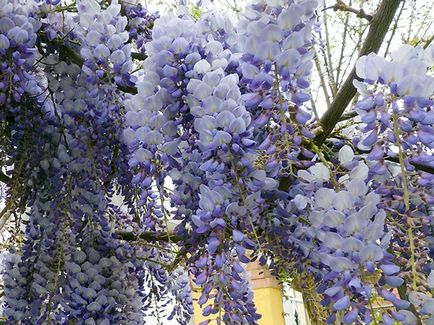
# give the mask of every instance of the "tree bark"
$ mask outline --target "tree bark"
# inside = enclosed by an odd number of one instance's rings
[[[382,43],[391,24],[394,16],[400,4],[400,0],[383,0],[370,22],[370,27],[366,38],[360,52],[359,57],[366,55],[372,52],[377,53],[380,48]],[[356,93],[356,89],[353,84],[353,80],[359,79],[356,74],[355,65],[352,70],[333,100],[329,108],[320,119],[320,123],[322,130],[315,139],[317,143],[321,144],[331,133],[338,122],[353,97]]]

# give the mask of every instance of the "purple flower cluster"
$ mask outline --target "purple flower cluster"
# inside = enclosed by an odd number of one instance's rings
[[[145,44],[152,40],[152,28],[155,20],[159,17],[158,13],[152,13],[147,10],[139,3],[135,4],[130,2],[124,4],[125,10],[125,15],[128,19],[128,24],[126,28],[128,31],[130,39],[134,41],[138,51],[141,53],[145,53]]]
[[[0,5],[3,9],[0,13],[0,66],[1,70],[0,79],[0,121],[2,125],[0,136],[2,140],[2,154],[4,154],[4,160],[3,164],[11,166],[17,164],[23,167],[14,171],[17,182],[28,183],[23,180],[29,177],[38,161],[41,143],[34,144],[38,142],[40,131],[39,127],[44,113],[40,105],[41,97],[39,97],[43,92],[43,87],[36,76],[37,70],[34,65],[37,58],[36,42],[37,34],[41,24],[36,16],[37,5],[32,2],[24,4],[19,1],[2,1]],[[23,157],[22,152],[30,150],[34,150],[30,160],[28,156],[20,162]],[[24,188],[19,190],[24,192]]]
[[[210,31],[218,38],[216,25],[220,20],[214,15],[207,15],[204,21],[195,22],[188,17],[166,17],[156,20],[153,30],[153,40],[145,45],[149,57],[143,62],[146,69],[143,81],[138,85],[138,94],[128,100],[126,119],[127,128],[124,132],[124,140],[131,150],[130,166],[135,173],[133,182],[142,188],[139,205],[147,205],[143,223],[152,229],[156,223],[161,225],[165,212],[155,213],[165,208],[155,200],[165,194],[157,188],[162,187],[162,180],[167,174],[173,178],[175,187],[171,202],[178,207],[174,217],[183,220],[176,230],[178,235],[190,234],[186,239],[194,248],[206,242],[206,251],[191,252],[193,259],[198,256],[210,262],[199,266],[195,262],[193,270],[197,283],[205,288],[200,304],[206,304],[212,289],[232,286],[234,295],[244,281],[240,275],[244,269],[240,267],[234,270],[225,257],[230,252],[235,252],[242,261],[246,262],[245,250],[259,247],[243,233],[255,232],[254,225],[259,223],[262,202],[261,191],[269,191],[277,188],[277,182],[253,167],[254,156],[250,114],[242,104],[241,93],[238,87],[238,75],[225,72],[234,60],[227,43],[206,37]],[[224,319],[236,317],[242,322],[245,316],[252,321],[257,318],[251,300],[239,301],[237,309],[229,302],[232,298],[221,292],[207,308],[205,314],[213,314],[224,308],[225,314]],[[160,220],[149,220],[152,215]],[[247,212],[249,217],[240,218]]]
[[[368,303],[372,297],[372,292],[377,288],[388,300],[389,292],[372,283],[369,279],[374,277],[391,287],[397,287],[403,283],[402,278],[395,276],[399,269],[393,262],[393,257],[388,250],[391,233],[385,232],[386,211],[377,207],[382,197],[368,189],[369,169],[363,161],[355,159],[352,149],[348,146],[343,146],[339,153],[340,164],[348,170],[348,174],[332,182],[335,176],[330,173],[330,169],[322,163],[318,163],[306,170],[301,170],[297,173],[300,184],[292,189],[294,197],[286,208],[280,207],[276,213],[288,216],[292,231],[289,235],[289,240],[295,249],[300,251],[302,260],[307,258],[309,266],[307,271],[316,275],[320,281],[317,289],[323,296],[322,305],[333,305],[333,312],[327,321],[334,324],[337,311],[346,311],[342,320],[344,324],[352,324],[360,317],[369,324],[373,316]],[[406,308],[405,302],[395,297],[392,302],[399,309]],[[328,187],[334,183],[334,188]]]
[[[145,229],[157,229],[164,224],[165,213],[158,197],[160,192],[164,196],[163,189],[164,179],[171,167],[176,165],[175,157],[178,152],[178,147],[181,141],[179,126],[182,122],[188,108],[181,101],[185,85],[182,70],[186,70],[191,63],[189,59],[193,54],[186,58],[187,54],[194,50],[195,32],[191,21],[169,17],[165,17],[170,25],[163,24],[163,17],[156,21],[153,31],[153,40],[145,45],[147,49],[148,57],[144,62],[145,73],[144,79],[137,84],[138,93],[124,102],[127,110],[125,117],[125,123],[126,127],[123,131],[123,141],[130,151],[129,166],[133,174],[132,184],[140,189],[140,195],[137,203],[139,207],[145,206],[146,210],[142,216],[142,224]],[[153,186],[156,181],[157,189]],[[178,35],[186,30],[183,35]],[[187,127],[184,132],[189,132]]]
[[[106,324],[119,323],[141,324],[143,320],[141,291],[144,263],[135,260],[132,248],[113,238],[114,225],[109,219],[107,208],[111,193],[113,170],[111,163],[116,159],[115,150],[120,147],[118,132],[121,121],[119,117],[121,95],[117,93],[115,83],[122,84],[130,79],[124,77],[130,68],[131,59],[128,47],[123,46],[129,35],[123,38],[126,20],[119,17],[120,6],[115,3],[101,12],[97,3],[88,1],[79,5],[79,22],[74,35],[82,44],[82,54],[87,55],[83,67],[61,61],[58,54],[52,54],[47,59],[45,69],[49,76],[46,81],[50,95],[44,102],[44,108],[47,113],[47,121],[51,120],[52,127],[48,123],[44,132],[49,132],[51,127],[52,142],[46,150],[50,156],[41,161],[34,189],[37,199],[32,203],[26,230],[26,240],[20,260],[6,272],[8,294],[5,300],[6,312],[9,323],[20,322],[38,324],[49,322],[64,323],[74,320],[83,324]],[[109,35],[108,41],[117,44],[109,47],[109,56],[101,56],[105,51],[91,41],[103,35]],[[90,29],[95,32],[91,36]]]
[[[434,144],[434,133],[433,128],[434,120],[433,101],[431,97],[434,90],[434,78],[428,74],[428,69],[432,64],[433,58],[429,56],[431,49],[414,48],[405,44],[392,54],[391,62],[375,54],[362,57],[357,64],[357,73],[365,82],[356,81],[354,82],[363,98],[354,106],[365,126],[361,131],[367,135],[360,139],[360,144],[366,147],[373,147],[368,159],[381,162],[385,154],[392,157],[397,157],[398,153],[392,147],[397,145],[397,140],[406,156],[406,168],[411,171],[415,169],[410,163],[418,163],[429,166],[434,166],[434,158],[432,151]],[[380,174],[386,171],[379,166],[372,171]],[[400,134],[395,134],[396,127]]]
[[[171,313],[168,318],[170,320],[174,318],[182,325],[187,325],[193,313],[193,305],[192,292],[190,278],[188,273],[183,268],[179,267],[171,273],[170,276],[172,279],[171,283],[170,288],[172,294],[175,298],[175,305]]]
[[[280,167],[279,174],[288,174],[288,161],[298,161],[301,152],[307,157],[313,156],[301,144],[304,138],[311,139],[313,135],[309,126],[312,120],[311,111],[307,103],[310,99],[309,90],[309,79],[312,66],[312,59],[313,55],[310,49],[313,43],[312,29],[314,25],[314,11],[317,6],[317,1],[256,1],[247,7],[245,13],[240,19],[238,30],[238,49],[241,55],[238,70],[241,76],[240,82],[243,86],[243,99],[247,108],[251,112],[254,119],[254,131],[257,141],[262,144],[259,148],[271,156],[269,160],[269,166]]]
[[[434,141],[434,116],[432,95],[434,90],[434,79],[430,74],[429,69],[433,63],[432,48],[425,49],[403,45],[391,55],[390,61],[373,54],[361,58],[356,65],[358,75],[364,80],[354,82],[363,98],[354,106],[362,122],[362,138],[355,141],[360,149],[371,148],[367,157],[373,177],[373,186],[378,194],[382,195],[382,205],[388,212],[391,222],[386,226],[395,233],[389,244],[401,254],[396,257],[400,270],[399,275],[406,280],[413,295],[425,281],[427,266],[429,271],[429,253],[423,245],[430,240],[427,236],[432,228],[433,219],[431,207],[434,201],[433,174],[417,171],[415,165],[433,167],[434,159],[433,153]],[[417,310],[421,306],[410,300]],[[407,317],[415,317],[409,311]],[[393,160],[395,164],[388,161]]]
[[[84,61],[83,70],[88,76],[88,82],[97,85],[102,81],[102,83],[114,83],[118,85],[132,85],[129,73],[132,67],[131,52],[131,44],[124,44],[129,40],[129,35],[126,27],[128,23],[127,18],[120,15],[121,5],[114,0],[107,9],[101,10],[96,2],[82,1],[78,3],[78,16],[79,24],[74,31],[81,44],[80,54]]]
[[[3,1],[0,4],[2,8],[0,15],[0,60],[2,73],[0,77],[0,104],[7,105],[20,102],[24,94],[31,96],[36,96],[42,92],[33,75],[34,71],[32,66],[36,59],[36,33],[41,25],[35,17],[36,3],[31,3],[24,5],[18,1]],[[5,118],[5,112],[1,112],[2,120]]]
[[[84,246],[83,250],[74,249],[65,260],[64,270],[66,279],[62,286],[64,290],[58,318],[70,321],[74,320],[79,324],[143,324],[142,301],[138,291],[139,281],[137,274],[141,271],[131,260],[131,248],[121,245],[110,237],[110,228],[105,238],[97,231],[93,234],[86,234],[78,246]]]

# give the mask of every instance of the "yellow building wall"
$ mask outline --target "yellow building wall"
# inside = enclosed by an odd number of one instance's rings
[[[255,304],[257,308],[258,313],[262,315],[262,317],[259,321],[259,325],[284,325],[283,306],[281,292],[280,288],[258,288],[254,290],[254,298]]]
[[[261,319],[259,321],[259,325],[284,325],[283,308],[281,292],[279,288],[258,288],[254,290],[254,300],[258,313],[262,315]],[[215,320],[215,314],[214,317],[203,317],[202,313],[197,301],[200,296],[200,291],[193,291],[194,309],[194,324],[198,324],[202,321],[209,319],[213,320],[209,324],[216,324]]]
[[[211,320],[210,324],[216,324],[215,319],[215,315],[211,315],[208,317],[206,317],[202,316],[202,311],[197,302],[198,298],[199,299],[201,292],[196,289],[193,289],[192,295],[193,299],[194,313],[193,317],[194,323],[196,325],[200,323],[202,321],[209,319]]]

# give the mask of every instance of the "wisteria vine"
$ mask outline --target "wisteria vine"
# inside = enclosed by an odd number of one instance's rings
[[[193,312],[192,285],[201,289],[197,303],[205,316],[226,324],[258,324],[261,317],[254,304],[254,294],[245,265],[256,260],[270,269],[279,281],[287,282],[305,295],[310,319],[316,324],[434,324],[434,155],[434,46],[425,48],[403,45],[387,59],[373,53],[359,58],[356,65],[358,100],[353,106],[353,124],[343,124],[338,132],[318,141],[322,125],[312,113],[310,89],[319,5],[318,0],[255,0],[246,7],[237,25],[219,12],[203,10],[199,16],[190,14],[185,7],[166,15],[151,12],[135,1],[79,0],[75,2],[0,0],[0,159],[2,166],[0,181],[6,183],[5,210],[10,218],[0,224],[8,233],[11,244],[2,261],[3,316],[8,324],[144,324],[147,315],[188,324]],[[374,307],[388,302],[380,312]]]

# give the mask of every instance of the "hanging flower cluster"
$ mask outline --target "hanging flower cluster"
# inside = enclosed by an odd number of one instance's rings
[[[367,135],[360,140],[362,145],[369,147],[375,145],[369,159],[375,161],[381,161],[384,154],[393,157],[398,155],[397,150],[393,150],[392,146],[398,146],[403,151],[407,170],[415,170],[411,163],[420,163],[433,167],[434,159],[431,152],[434,142],[434,132],[432,127],[434,122],[433,100],[430,98],[434,90],[434,77],[428,75],[428,69],[434,62],[429,49],[425,50],[404,45],[391,55],[393,60],[388,61],[380,56],[373,54],[363,57],[359,60],[356,66],[358,75],[366,82],[354,81],[363,99],[356,104],[355,108],[365,125],[363,132]],[[378,172],[384,172],[384,168],[378,167]]]
[[[400,277],[405,278],[412,291],[419,291],[426,279],[428,268],[424,266],[424,261],[430,261],[429,253],[423,246],[433,224],[432,212],[426,207],[433,204],[434,192],[432,174],[417,171],[415,167],[419,164],[433,166],[434,123],[433,106],[434,79],[428,72],[433,63],[432,47],[425,49],[403,45],[391,55],[390,62],[374,53],[361,58],[356,65],[357,73],[364,80],[354,82],[363,98],[354,106],[363,123],[363,131],[366,135],[360,139],[355,139],[360,149],[372,148],[367,156],[371,172],[376,175],[374,179],[376,191],[382,195],[382,206],[389,211],[389,216],[394,222],[387,227],[395,232],[390,245],[402,254],[397,260],[400,265]],[[391,167],[387,160],[393,160],[398,163],[398,167]]]
[[[142,187],[141,204],[147,204],[144,222],[150,229],[157,224],[162,225],[167,213],[163,205],[155,202],[156,197],[164,198],[163,181],[168,172],[174,178],[175,191],[171,198],[172,203],[183,206],[174,217],[184,220],[177,230],[178,235],[186,234],[186,226],[193,228],[194,233],[188,240],[191,245],[199,245],[204,239],[204,234],[208,234],[206,251],[210,264],[195,265],[196,282],[205,288],[201,303],[206,303],[212,288],[234,286],[233,293],[228,296],[222,292],[214,299],[214,306],[207,308],[207,313],[217,313],[222,308],[226,311],[223,320],[237,318],[242,321],[245,307],[251,315],[250,322],[257,318],[251,298],[237,307],[228,302],[239,292],[238,286],[245,286],[245,280],[239,276],[233,280],[231,260],[225,258],[226,253],[234,249],[234,244],[223,246],[225,233],[239,232],[236,242],[244,242],[238,223],[252,232],[252,223],[231,217],[230,210],[235,212],[244,199],[242,191],[245,187],[241,180],[245,175],[258,183],[252,188],[258,197],[261,182],[268,181],[270,190],[277,182],[266,179],[265,174],[253,176],[252,161],[245,153],[256,143],[251,138],[250,115],[241,103],[241,94],[238,88],[238,75],[225,73],[232,56],[225,44],[213,39],[207,41],[201,27],[210,28],[206,23],[196,23],[187,17],[171,17],[158,19],[155,23],[152,41],[146,44],[148,56],[144,63],[147,72],[137,94],[129,102],[126,122],[129,128],[124,131],[125,142],[132,150],[130,165],[137,173],[133,180]],[[249,214],[253,214],[251,218],[259,218],[257,204],[252,198],[246,197],[252,205]],[[246,259],[243,244],[239,243],[242,258]],[[187,155],[179,149],[191,147]],[[200,198],[194,207],[190,199]],[[160,218],[157,220],[147,219],[147,215]],[[241,167],[235,162],[243,158]],[[198,170],[189,170],[193,163]],[[229,172],[233,175],[230,179],[225,175]],[[235,272],[242,273],[241,267]]]
[[[312,60],[313,54],[310,48],[313,44],[312,30],[314,25],[314,11],[319,4],[315,1],[257,1],[248,6],[245,13],[240,19],[238,30],[238,48],[241,54],[238,70],[241,76],[241,83],[243,87],[243,97],[246,107],[251,111],[254,122],[254,132],[257,142],[262,144],[258,147],[268,155],[268,167],[272,170],[279,166],[278,171],[274,170],[274,174],[282,175],[289,174],[293,164],[298,162],[300,153],[311,158],[312,154],[301,145],[304,139],[310,139],[314,136],[310,130],[311,110],[307,104],[310,99],[309,90],[309,79],[312,66]]]
[[[139,3],[130,2],[126,3],[125,10],[125,14],[128,19],[128,23],[127,28],[129,35],[130,39],[134,40],[136,46],[139,53],[144,53],[145,49],[144,45],[148,42],[152,40],[152,29],[154,22],[159,16],[159,15],[155,13],[151,13],[147,10]]]
[[[38,143],[38,138],[33,134],[41,134],[40,126],[42,122],[44,112],[39,106],[40,96],[44,89],[36,76],[37,72],[34,66],[38,55],[36,47],[37,33],[41,25],[36,16],[37,5],[33,2],[25,3],[18,1],[2,1],[0,5],[2,9],[0,13],[0,122],[2,126],[0,132],[2,150],[1,157],[3,166],[11,166],[16,164],[20,167],[8,172],[14,175],[14,184],[9,184],[9,197],[20,195],[24,198],[30,190],[21,184],[25,184],[39,162],[41,147],[46,140],[42,140],[42,143]],[[33,151],[31,156],[23,156],[21,152]]]
[[[318,275],[321,283],[317,290],[324,296],[322,303],[325,305],[332,304],[334,313],[328,318],[327,323],[334,323],[336,319],[335,312],[346,311],[342,320],[344,324],[353,324],[359,316],[368,324],[372,319],[371,299],[374,291],[378,289],[381,296],[383,288],[375,283],[379,281],[391,287],[397,287],[404,281],[396,275],[400,268],[393,263],[393,256],[388,251],[391,233],[385,232],[386,211],[378,207],[381,195],[369,191],[369,169],[365,163],[354,158],[354,153],[348,145],[339,150],[339,161],[349,173],[336,180],[330,179],[334,177],[323,163],[317,163],[306,171],[300,169],[298,176],[300,180],[299,191],[292,200],[292,204],[285,211],[293,221],[295,227],[290,237],[290,241],[305,257],[309,262],[308,271]],[[400,310],[404,302],[396,298],[392,301]],[[331,183],[334,188],[329,188]]]
[[[35,17],[36,6],[35,2],[24,5],[17,1],[3,1],[0,4],[2,8],[0,15],[0,53],[2,74],[0,78],[0,103],[3,105],[20,102],[24,94],[31,96],[37,96],[41,91],[41,89],[32,75],[32,66],[35,61],[37,51],[35,45],[37,37],[36,33],[41,25]],[[2,112],[2,119],[4,119],[5,112]]]

